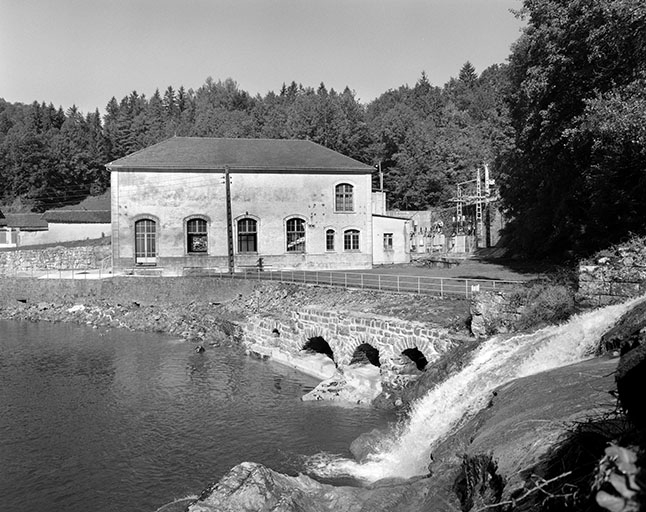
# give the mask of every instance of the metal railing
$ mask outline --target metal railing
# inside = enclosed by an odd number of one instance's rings
[[[197,269],[189,275],[225,279],[230,279],[279,282],[284,283],[321,285],[356,289],[431,295],[442,297],[461,297],[470,298],[475,291],[500,290],[520,285],[523,281],[470,278],[403,275],[336,271],[262,270],[254,268],[248,268],[243,271],[231,273],[222,269]],[[12,272],[1,272],[0,277],[28,277],[46,279],[100,279],[114,276],[112,269],[102,264],[98,269],[35,269]]]
[[[107,278],[112,276],[112,270],[110,266],[106,267],[102,265],[98,268],[78,269],[41,269],[37,268],[23,269],[0,270],[0,277],[23,278],[54,279],[69,279],[76,280],[99,279]]]
[[[263,271],[249,269],[243,272],[231,273],[218,270],[212,271],[209,275],[223,279],[236,279],[266,281],[273,281],[285,283],[323,285],[359,289],[435,295],[440,297],[451,296],[461,296],[469,299],[475,291],[498,290],[520,285],[524,281],[469,278],[458,278],[404,275],[393,275],[373,273],[330,271],[267,270]]]

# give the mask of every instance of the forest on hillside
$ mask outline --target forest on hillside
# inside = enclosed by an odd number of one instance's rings
[[[239,87],[232,78],[216,81],[209,78],[197,90],[167,87],[162,94],[158,89],[149,97],[135,91],[118,101],[114,96],[107,104],[104,118],[97,112],[84,115],[73,106],[67,110],[36,102],[30,105],[12,104],[0,100],[0,175],[5,185],[0,202],[11,205],[17,199],[39,210],[74,201],[91,190],[105,190],[109,177],[104,164],[172,136],[290,138],[311,140],[370,165],[381,162],[392,207],[413,210],[439,205],[451,196],[456,180],[463,180],[473,172],[474,166],[490,160],[510,138],[509,123],[500,90],[503,67],[493,66],[478,76],[471,64],[466,63],[457,77],[442,88],[431,86],[424,72],[414,87],[405,86],[387,92],[367,106],[359,104],[350,88],[338,93],[321,83],[316,89],[291,82],[279,91],[253,97]]]
[[[311,140],[370,165],[381,163],[390,209],[418,210],[447,205],[458,182],[472,179],[475,168],[487,162],[501,187],[502,205],[509,219],[506,240],[512,250],[521,255],[562,258],[588,253],[633,233],[645,233],[646,198],[646,4],[640,0],[525,0],[518,14],[526,20],[526,29],[511,49],[507,64],[495,64],[479,72],[467,61],[444,86],[432,85],[423,71],[416,83],[385,92],[367,105],[360,104],[349,86],[338,92],[322,83],[315,88],[292,82],[263,96],[245,93],[232,78],[217,81],[209,77],[197,90],[167,86],[147,94],[134,91],[119,100],[113,96],[106,104],[104,117],[97,111],[83,114],[74,106],[65,109],[37,101],[29,105],[0,100],[0,202],[5,211],[42,210],[76,202],[109,187],[108,162],[172,136],[291,138]]]

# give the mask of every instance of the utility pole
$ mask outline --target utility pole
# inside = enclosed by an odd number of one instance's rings
[[[229,273],[233,274],[235,266],[234,257],[233,235],[232,216],[231,191],[230,186],[230,171],[229,166],[224,166],[224,172],[226,199],[227,235],[228,245],[228,261]]]

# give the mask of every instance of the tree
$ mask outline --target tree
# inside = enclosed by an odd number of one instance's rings
[[[513,220],[508,229],[514,249],[527,255],[563,257],[587,253],[620,239],[628,230],[645,231],[643,219],[646,214],[643,198],[645,165],[643,139],[628,135],[637,129],[641,117],[632,111],[643,105],[642,81],[646,72],[646,4],[640,0],[525,0],[521,13],[527,21],[527,27],[513,49],[509,67],[511,85],[509,96],[512,123],[515,133],[515,148],[501,156],[503,198]]]

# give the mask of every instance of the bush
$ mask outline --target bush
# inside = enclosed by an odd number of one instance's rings
[[[539,283],[525,286],[522,306],[515,327],[524,330],[562,322],[571,317],[577,310],[574,288],[561,284]]]

